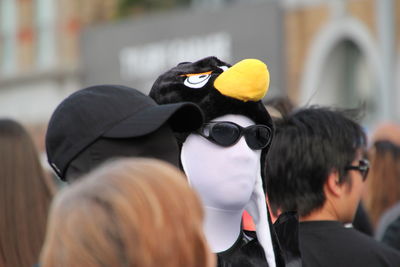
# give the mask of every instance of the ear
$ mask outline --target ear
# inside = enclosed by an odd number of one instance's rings
[[[325,184],[326,194],[330,194],[336,197],[340,197],[343,189],[342,188],[342,184],[340,184],[339,177],[339,172],[336,170],[332,170],[329,174]]]

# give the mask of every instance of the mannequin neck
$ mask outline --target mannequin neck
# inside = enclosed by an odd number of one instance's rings
[[[242,214],[244,209],[238,210],[226,210],[205,206],[204,205],[205,216],[204,227],[204,231],[208,242],[210,246],[212,251],[216,253],[228,250],[236,241],[240,235]]]

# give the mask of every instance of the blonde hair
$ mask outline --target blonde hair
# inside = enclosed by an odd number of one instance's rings
[[[87,267],[104,266],[138,266],[142,267],[169,266],[204,267],[213,264],[214,259],[207,245],[202,229],[203,213],[199,200],[188,185],[183,174],[170,164],[154,159],[124,159],[107,163],[82,179],[64,190],[55,200],[51,209],[47,234],[41,257],[41,267],[83,266]]]

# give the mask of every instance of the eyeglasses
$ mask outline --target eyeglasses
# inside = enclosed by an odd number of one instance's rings
[[[214,122],[206,123],[197,131],[201,136],[218,145],[225,147],[231,146],[237,143],[242,136],[244,135],[247,144],[251,149],[256,150],[262,149],[268,146],[271,141],[272,133],[272,129],[264,125],[252,125],[248,127],[244,128],[237,124],[232,122],[226,121],[222,121],[220,122]]]
[[[345,170],[357,170],[361,173],[363,181],[365,181],[367,177],[369,171],[370,165],[368,160],[367,159],[363,159],[359,161],[359,165],[357,166],[351,166],[353,165],[347,166],[346,165]]]

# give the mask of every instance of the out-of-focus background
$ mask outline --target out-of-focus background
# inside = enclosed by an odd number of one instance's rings
[[[90,85],[105,83],[117,83],[137,88],[147,93],[156,77],[164,71],[180,62],[197,60],[205,56],[214,55],[227,62],[234,63],[245,58],[259,58],[268,64],[271,75],[271,87],[266,99],[287,94],[296,105],[315,104],[333,105],[340,107],[357,107],[365,104],[366,114],[362,123],[367,130],[371,129],[381,121],[388,120],[400,121],[400,0],[202,0],[0,0],[0,116],[17,119],[30,129],[40,150],[44,152],[44,135],[50,115],[61,100],[74,91]]]

